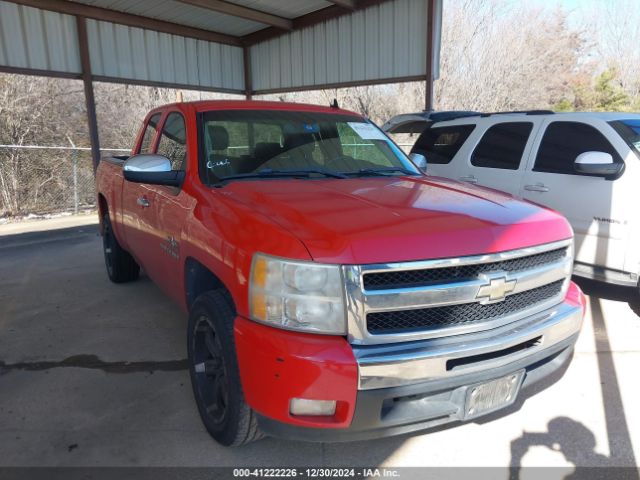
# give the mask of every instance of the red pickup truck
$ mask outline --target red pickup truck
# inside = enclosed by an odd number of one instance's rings
[[[468,421],[523,400],[536,382],[561,372],[570,359],[584,316],[585,297],[571,280],[573,249],[572,229],[558,213],[492,190],[425,175],[385,134],[361,115],[334,107],[255,101],[210,101],[163,106],[148,113],[131,156],[104,158],[98,167],[97,188],[108,278],[117,283],[135,280],[141,269],[188,313],[187,345],[194,396],[205,427],[223,445],[239,445],[267,435],[315,441],[352,440],[411,432],[450,422]]]

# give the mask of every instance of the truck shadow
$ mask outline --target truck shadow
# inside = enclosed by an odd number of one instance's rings
[[[73,245],[84,241],[99,234],[98,224],[88,224],[90,225],[77,226],[53,230],[49,230],[20,233],[15,233],[0,235],[0,250],[9,249],[34,250],[48,248],[53,242],[62,242],[66,245]]]
[[[580,422],[567,417],[558,417],[549,421],[546,432],[523,432],[522,436],[511,442],[510,479],[515,480],[520,478],[522,470],[522,460],[532,447],[541,446],[563,454],[567,462],[573,464],[576,468],[565,476],[564,479],[603,478],[603,472],[592,467],[611,467],[615,465],[611,457],[595,452],[596,438],[593,432]]]
[[[563,478],[606,478],[606,471],[591,467],[625,467],[624,477],[633,480],[640,479],[635,457],[629,428],[610,342],[600,302],[595,292],[609,291],[612,295],[602,297],[614,300],[622,300],[619,295],[627,293],[593,282],[580,280],[581,286],[586,285],[585,292],[590,294],[589,299],[594,330],[594,340],[596,349],[605,425],[610,456],[603,455],[595,451],[596,438],[593,432],[580,422],[567,417],[556,417],[547,424],[547,432],[524,432],[522,436],[511,442],[511,479],[520,479],[521,463],[526,453],[534,446],[543,446],[563,454],[568,463],[572,463],[577,468]]]

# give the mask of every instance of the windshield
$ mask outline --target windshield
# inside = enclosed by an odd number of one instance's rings
[[[638,157],[640,157],[640,119],[631,119],[627,120],[621,120],[609,122],[610,124],[631,148]]]
[[[200,118],[201,173],[205,183],[216,183],[222,180],[242,178],[261,179],[269,177],[290,178],[348,178],[354,176],[420,174],[404,153],[375,126],[360,117],[337,114],[308,112],[231,110],[206,112]]]

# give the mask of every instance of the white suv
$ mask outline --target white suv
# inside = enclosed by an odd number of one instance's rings
[[[496,189],[558,210],[568,218],[575,232],[576,252],[575,274],[615,284],[640,287],[638,281],[640,268],[640,114],[616,113],[555,113],[548,111],[485,114],[470,112],[446,112],[399,115],[385,124],[382,128],[389,133],[421,133],[410,151],[419,162],[427,159],[427,173]]]

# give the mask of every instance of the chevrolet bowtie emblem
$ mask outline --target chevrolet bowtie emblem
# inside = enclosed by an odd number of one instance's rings
[[[487,277],[488,283],[480,287],[476,296],[476,299],[481,301],[481,303],[491,303],[505,300],[506,295],[514,291],[517,281],[516,279],[509,280],[504,276],[496,276],[492,277]]]

